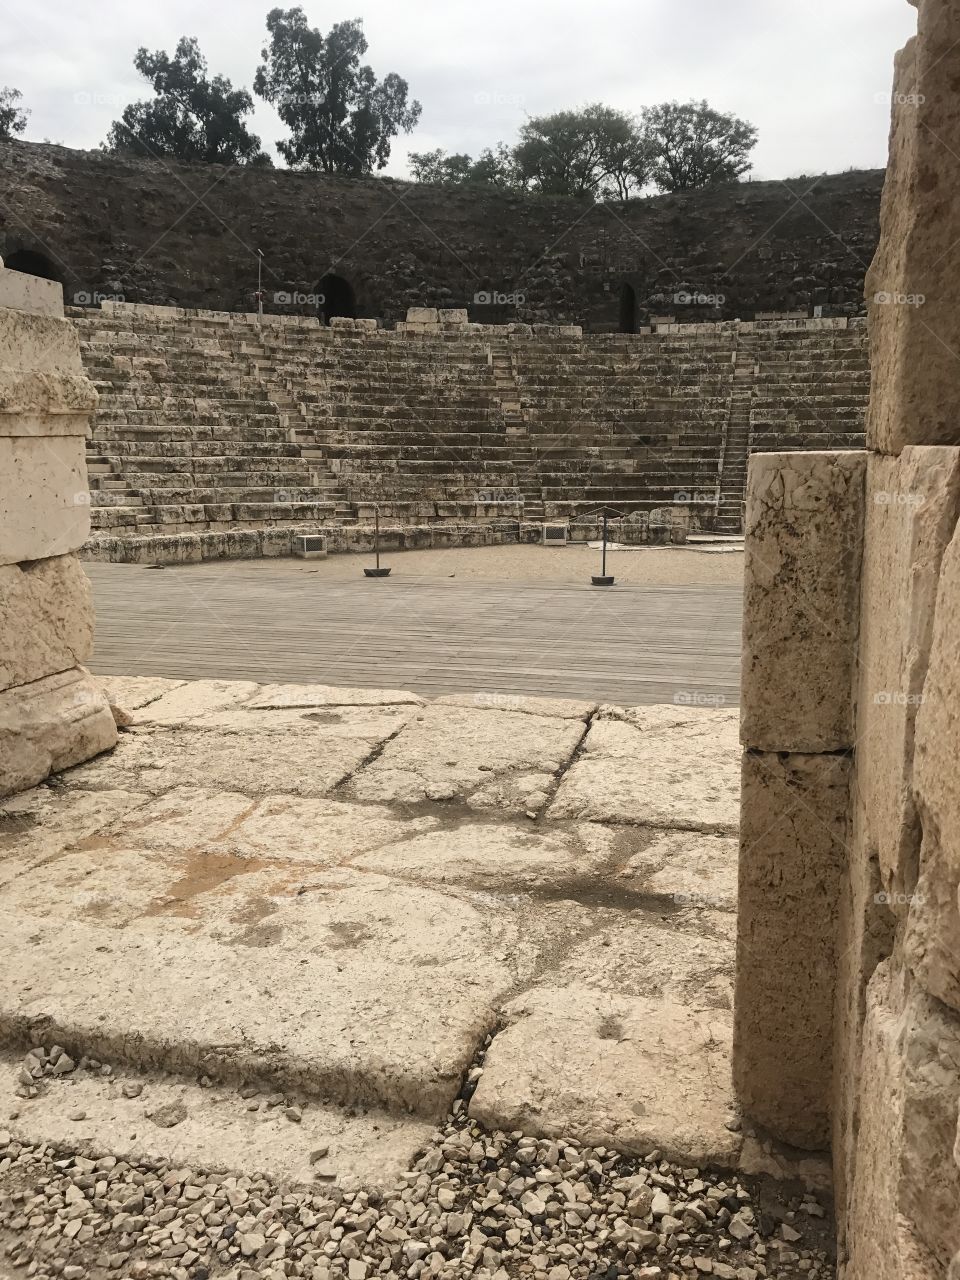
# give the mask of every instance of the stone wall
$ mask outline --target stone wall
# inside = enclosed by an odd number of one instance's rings
[[[842,1280],[955,1280],[960,1273],[960,773],[960,463],[958,302],[944,259],[960,236],[956,154],[960,147],[960,5],[954,0],[920,0],[918,34],[898,57],[890,169],[883,202],[881,243],[868,280],[873,378],[868,419],[868,452],[757,455],[751,462],[748,501],[742,724],[744,777],[734,1075],[746,1115],[783,1140],[808,1148],[832,1146]]]
[[[469,307],[471,319],[581,323],[589,330],[616,330],[654,315],[673,315],[684,321],[756,318],[766,312],[861,314],[863,276],[876,246],[882,171],[874,170],[768,182],[753,182],[608,206],[573,200],[448,189],[380,179],[352,180],[281,170],[192,166],[19,142],[0,142],[0,166],[8,181],[0,218],[0,254],[40,253],[64,285],[67,302],[104,296],[138,302],[249,312],[257,284],[257,249],[264,251],[264,295],[270,312],[315,311],[319,281],[332,272],[353,288],[356,315],[397,322],[411,306]]]
[[[116,728],[109,704],[83,666],[92,653],[93,617],[89,586],[75,553],[87,538],[90,524],[85,464],[85,432],[97,395],[82,370],[75,328],[64,318],[60,284],[0,268],[0,797],[34,785],[52,772],[80,762],[116,743]]]
[[[518,521],[569,520],[575,536],[595,537],[599,508],[609,508],[618,541],[681,540],[684,529],[739,533],[748,453],[789,442],[806,449],[861,444],[868,382],[865,330],[859,320],[843,318],[662,326],[637,335],[584,335],[578,326],[474,324],[463,309],[414,308],[394,330],[378,330],[374,321],[336,318],[329,328],[305,317],[271,317],[106,303],[100,311],[74,311],[85,365],[101,396],[88,451],[94,536],[88,552],[114,559],[198,559],[225,555],[287,554],[297,533],[325,531],[336,546],[340,531],[371,522],[376,503],[383,521],[410,528],[434,524],[500,527],[515,541]]]

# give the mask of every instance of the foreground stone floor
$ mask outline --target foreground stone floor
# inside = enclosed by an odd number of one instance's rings
[[[129,721],[115,750],[0,805],[0,1189],[20,1196],[0,1226],[29,1198],[16,1178],[67,1150],[90,1158],[79,1172],[98,1187],[96,1160],[171,1172],[182,1198],[190,1170],[226,1171],[247,1198],[253,1179],[322,1193],[323,1204],[396,1194],[418,1156],[443,1172],[445,1143],[468,1141],[479,1178],[526,1134],[538,1161],[575,1165],[617,1157],[632,1177],[667,1178],[675,1204],[702,1199],[696,1169],[729,1169],[724,1195],[750,1174],[798,1175],[823,1185],[817,1161],[796,1162],[741,1126],[730,1081],[731,989],[735,915],[739,771],[736,712],[665,706],[627,709],[554,699],[454,695],[429,701],[404,691],[118,677],[104,682]],[[352,1257],[333,1248],[297,1275],[499,1275],[491,1256],[428,1248],[392,1270],[386,1254]],[[115,1275],[135,1261],[175,1277],[270,1272],[271,1250],[228,1245],[211,1261],[195,1248],[138,1255],[113,1215]],[[622,1240],[651,1266],[670,1256],[678,1268],[621,1274],[673,1275],[700,1268],[687,1219],[664,1233],[645,1207]],[[747,1214],[743,1266],[759,1275],[827,1274],[827,1263],[795,1252],[774,1270]],[[594,1254],[553,1275],[524,1236],[513,1275],[591,1276]],[[34,1228],[62,1250],[71,1248],[69,1196]],[[454,1216],[442,1238],[470,1239],[469,1223]],[[61,1161],[47,1176],[62,1181],[75,1166]],[[790,1225],[777,1247],[790,1254]]]

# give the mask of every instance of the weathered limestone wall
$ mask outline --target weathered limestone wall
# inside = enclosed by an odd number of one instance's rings
[[[82,368],[75,328],[64,318],[60,285],[0,268],[0,797],[36,784],[51,772],[80,762],[116,743],[116,726],[105,696],[83,667],[92,652],[93,618],[89,586],[75,553],[88,537],[90,524],[85,457],[85,434],[97,397]]]
[[[960,1265],[960,460],[960,302],[945,263],[960,234],[960,186],[954,152],[960,144],[960,2],[920,0],[918,35],[898,57],[890,171],[883,200],[881,244],[868,279],[872,368],[867,454],[769,455],[751,460],[748,500],[742,741],[745,748],[735,1051],[735,1074],[745,1114],[777,1137],[804,1147],[832,1145],[842,1280],[958,1280]]]

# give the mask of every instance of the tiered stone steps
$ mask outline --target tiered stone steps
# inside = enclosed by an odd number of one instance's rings
[[[692,529],[734,534],[740,530],[748,455],[754,450],[860,446],[869,379],[863,326],[832,321],[669,326],[650,334],[577,336],[576,330],[545,326],[407,325],[385,332],[365,321],[340,321],[326,329],[309,320],[107,304],[101,311],[74,310],[84,361],[101,397],[88,448],[93,538],[110,541],[113,554],[124,541],[198,534],[216,536],[271,531],[269,554],[282,553],[293,533],[369,525],[378,507],[383,520],[404,525],[512,526],[511,521],[586,520],[602,507],[646,520],[659,510],[687,508]],[[256,541],[241,537],[214,554],[249,554]]]

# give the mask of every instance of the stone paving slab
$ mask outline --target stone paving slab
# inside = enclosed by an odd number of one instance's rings
[[[666,828],[734,833],[738,828],[740,756],[737,711],[689,710],[666,708],[639,708],[625,714],[606,707],[590,727],[578,758],[563,777],[547,816],[554,819],[574,818],[609,823],[636,823]]]
[[[399,1108],[437,1119],[449,1107],[478,1044],[495,1023],[495,1002],[514,982],[515,929],[458,899],[370,874],[306,872],[301,867],[260,867],[255,861],[184,857],[130,849],[101,860],[103,851],[70,853],[5,886],[1,908],[10,925],[0,938],[0,1040],[14,1037],[38,1017],[61,1045],[145,1069],[200,1071],[221,1081],[259,1074],[346,1105],[357,1102]]]
[[[495,710],[586,721],[598,708],[598,703],[579,700],[536,697],[521,695],[513,695],[481,691],[474,694],[449,694],[435,699],[434,705],[463,707],[481,710]]]
[[[509,1025],[496,1036],[485,1059],[484,1071],[471,1104],[471,1115],[492,1127],[575,1139],[640,1154],[655,1150],[693,1164],[736,1165],[741,1143],[740,1136],[725,1127],[737,1113],[730,1068],[732,1021],[730,1013],[697,1010],[669,999],[619,996],[580,986],[535,988],[506,1006]]]
[[[737,738],[732,713],[684,707],[624,709],[556,698],[501,705],[454,698],[426,704],[403,692],[210,681],[128,685],[128,708],[142,699],[115,750],[0,808],[0,916],[12,926],[0,932],[0,1047],[11,1049],[38,1035],[172,1089],[191,1086],[200,1074],[227,1088],[251,1075],[341,1111],[359,1104],[433,1120],[445,1112],[492,1031],[476,1103],[505,1127],[574,1135],[635,1150],[674,1146],[689,1159],[733,1160],[737,1139],[722,1126],[732,1104],[728,1093],[730,994],[736,918],[729,908],[737,847],[725,828],[732,799],[703,775]],[[113,1136],[117,1100],[98,1093],[88,1112]],[[228,1121],[224,1151],[240,1150],[244,1131]],[[600,1032],[618,1021],[630,1032],[620,1044]],[[59,1135],[63,1117],[51,1110],[47,1124]],[[264,1158],[280,1158],[265,1137]]]
[[[434,704],[424,708],[384,750],[352,780],[346,792],[358,800],[399,803],[458,800],[471,808],[537,814],[545,807],[558,772],[568,764],[584,735],[583,723],[552,717]]]
[[[111,702],[130,712],[140,709],[153,702],[172,690],[184,685],[187,681],[155,677],[133,676],[97,676],[98,680],[104,688]]]
[[[268,1175],[281,1186],[313,1185],[318,1167],[333,1180],[356,1180],[368,1187],[391,1189],[431,1137],[434,1126],[424,1120],[378,1110],[358,1112],[298,1100],[299,1120],[291,1121],[285,1105],[267,1106],[266,1091],[244,1101],[233,1088],[205,1087],[178,1079],[114,1071],[109,1079],[75,1075],[52,1081],[41,1096],[20,1104],[16,1120],[3,1122],[22,1141],[34,1144],[53,1143],[95,1159],[108,1156],[131,1162],[164,1162],[172,1166]],[[14,1096],[22,1060],[0,1060],[0,1099]],[[325,1148],[327,1154],[320,1160],[310,1158]],[[135,1097],[124,1096],[124,1088],[137,1092]]]

